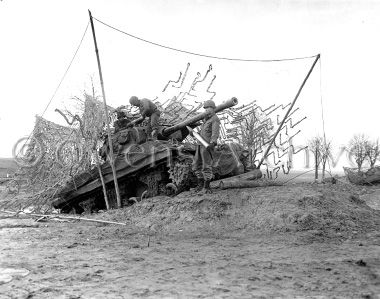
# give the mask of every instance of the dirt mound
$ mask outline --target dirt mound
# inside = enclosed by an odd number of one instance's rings
[[[380,228],[380,212],[371,208],[357,195],[345,191],[341,191],[335,187],[306,184],[307,185],[293,186],[269,187],[264,188],[217,191],[210,195],[199,196],[186,192],[174,198],[166,197],[158,197],[147,199],[130,207],[124,209],[111,211],[97,216],[118,221],[129,221],[139,227],[157,231],[193,231],[201,229],[225,230],[245,229],[263,232],[280,232],[318,230],[327,230],[337,232],[362,232]]]
[[[244,214],[254,216],[246,224],[254,229],[274,231],[301,231],[305,230],[362,231],[379,227],[380,221],[380,213],[368,207],[366,203],[357,196],[346,192],[325,190],[312,190],[302,187],[286,190],[278,196],[267,197],[257,194],[250,200],[250,208],[244,210]]]
[[[225,215],[227,208],[231,203],[219,199],[214,195],[208,197],[190,196],[186,195],[179,196],[174,198],[162,196],[146,199],[142,202],[137,203],[132,206],[123,209],[110,211],[104,215],[107,219],[112,219],[116,221],[130,221],[135,225],[142,228],[150,229],[154,231],[163,230],[177,230],[186,229],[194,230],[199,227],[207,225],[221,219]]]

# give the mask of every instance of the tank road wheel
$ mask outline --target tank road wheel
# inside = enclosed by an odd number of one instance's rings
[[[167,195],[174,195],[178,194],[178,186],[177,188],[176,184],[172,183],[167,183],[169,184],[166,184]]]

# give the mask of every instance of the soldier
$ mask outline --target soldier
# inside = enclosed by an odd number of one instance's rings
[[[127,117],[127,113],[121,108],[117,108],[116,110],[117,118],[113,125],[115,130],[114,133],[118,133],[118,132],[127,128],[130,121]]]
[[[140,111],[141,117],[133,122],[133,124],[138,124],[142,122],[146,117],[149,117],[149,119],[147,131],[151,132],[151,136],[153,140],[157,140],[158,129],[159,125],[159,120],[161,112],[159,111],[157,107],[151,100],[143,98],[144,99],[138,99],[138,97],[134,96],[132,96],[129,101],[131,105],[138,107]]]
[[[211,193],[210,182],[213,176],[212,168],[214,149],[217,144],[217,140],[219,136],[220,122],[219,118],[215,113],[215,109],[216,107],[214,101],[210,100],[205,101],[203,106],[207,113],[207,115],[204,119],[204,123],[202,124],[200,134],[210,145],[208,148],[205,147],[199,143],[197,144],[196,151],[193,161],[193,166],[192,168],[198,180],[198,185],[195,190],[198,192],[202,190],[203,193]]]

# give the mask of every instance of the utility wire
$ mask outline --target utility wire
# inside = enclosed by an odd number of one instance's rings
[[[321,57],[319,61],[320,69],[320,81],[319,79],[320,87],[320,96],[321,112],[322,118],[323,130],[325,144],[326,142],[325,124],[324,114],[323,103],[322,86],[322,66]]]
[[[79,50],[81,46],[88,29],[90,22],[88,22],[85,29],[79,44],[73,56],[60,81],[53,94],[43,112],[41,115],[42,118],[43,116],[47,110],[57,93],[67,74]],[[23,146],[20,150],[16,155],[15,159],[17,159],[21,151],[25,145],[30,139],[33,133],[33,130],[32,130],[28,137]]]
[[[55,96],[64,80],[75,58],[81,46],[87,31],[89,24],[89,22],[88,22],[86,27],[79,44],[68,66],[65,72],[60,81],[53,94],[46,107],[41,116],[42,117],[50,105]]]
[[[320,78],[319,82],[320,88],[320,96],[321,112],[323,129],[323,133],[325,146],[327,145],[327,141],[325,129],[325,122],[323,104],[323,100],[322,81],[322,64],[321,57],[319,61],[320,69]],[[329,169],[328,173],[329,173],[332,178],[330,160],[327,158],[327,162]],[[331,151],[331,148],[330,149]]]
[[[272,59],[268,60],[264,59],[247,59],[235,58],[221,57],[209,55],[201,54],[189,51],[179,49],[171,47],[154,42],[141,38],[135,35],[133,35],[115,27],[108,24],[94,17],[93,18],[93,19],[106,26],[121,33],[133,38],[152,45],[171,50],[179,52],[197,56],[216,59],[233,61],[254,62],[278,62],[296,60],[308,59],[317,57],[318,53],[317,55],[302,57],[291,58],[277,59]]]

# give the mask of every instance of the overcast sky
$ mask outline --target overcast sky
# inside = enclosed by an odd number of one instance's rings
[[[35,115],[41,115],[52,96],[78,46],[89,20],[88,9],[92,11],[94,17],[121,30],[150,41],[171,47],[212,56],[248,59],[276,59],[311,56],[320,53],[322,58],[317,64],[299,99],[300,113],[308,118],[301,127],[305,138],[314,134],[322,134],[321,97],[323,104],[327,137],[333,140],[335,146],[346,143],[354,133],[366,133],[372,138],[379,138],[378,124],[380,101],[378,79],[380,44],[378,36],[380,29],[380,1],[255,1],[239,0],[223,1],[181,0],[77,1],[1,0],[0,5],[0,134],[1,138],[0,157],[11,157],[13,144],[33,129]],[[108,104],[114,106],[126,104],[131,95],[153,98],[159,95],[168,80],[177,80],[180,71],[185,72],[187,63],[191,63],[189,75],[194,76],[199,71],[203,76],[211,63],[216,79],[212,89],[218,94],[215,99],[217,103],[236,95],[242,103],[255,99],[261,106],[266,107],[273,103],[287,103],[292,100],[313,62],[313,58],[286,62],[269,63],[257,62],[235,62],[216,59],[201,58],[164,49],[133,39],[95,21]],[[52,120],[58,118],[55,108],[71,107],[73,96],[81,96],[84,90],[89,88],[92,76],[99,94],[100,90],[95,54],[90,28],[66,77],[44,116]]]

